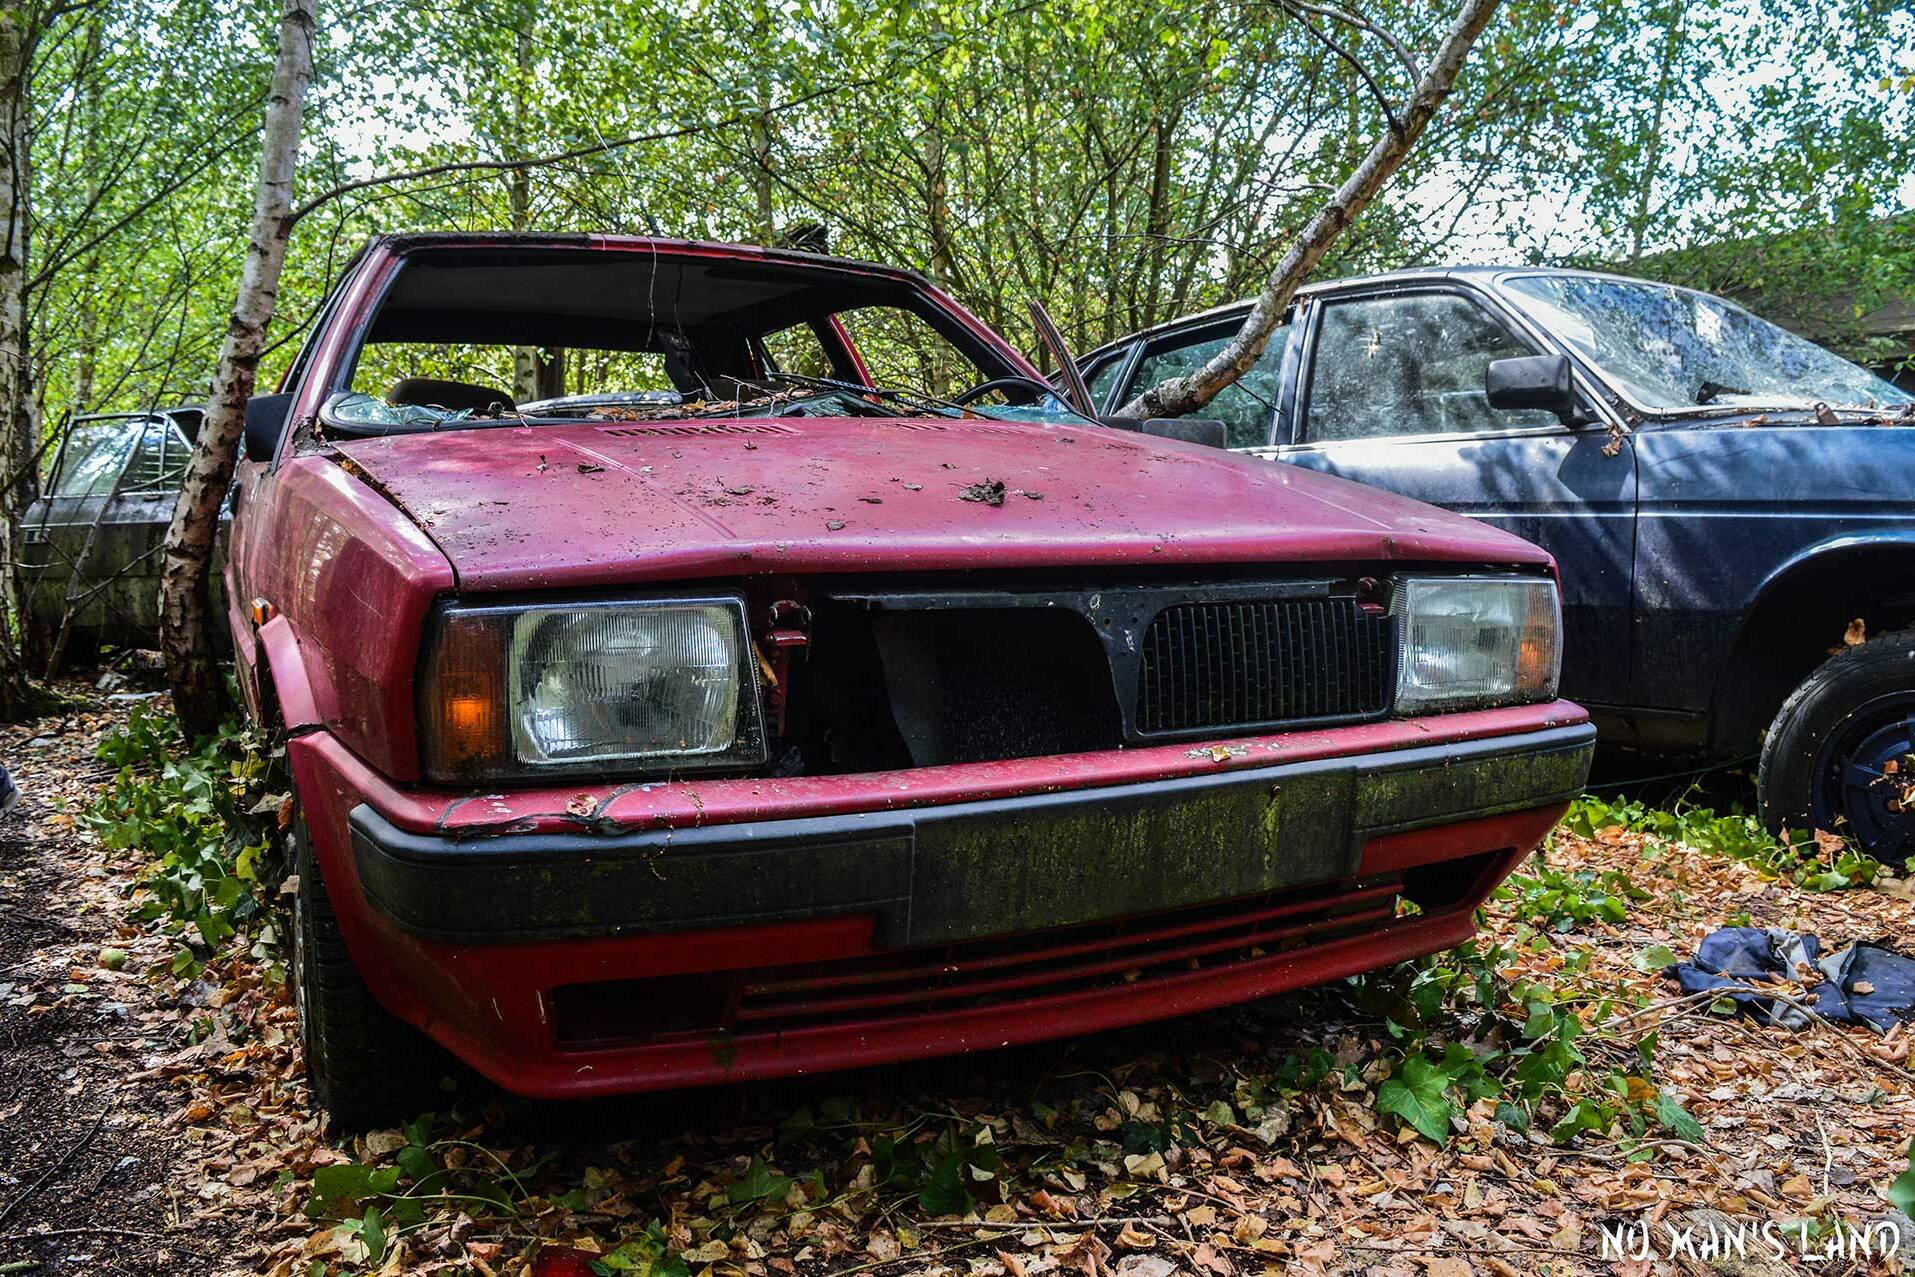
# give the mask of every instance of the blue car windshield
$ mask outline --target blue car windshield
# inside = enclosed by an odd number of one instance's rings
[[[1719,297],[1660,284],[1581,275],[1528,275],[1505,280],[1506,287],[1521,298],[1532,315],[1596,368],[1631,402],[1648,411],[1677,411],[1713,407],[1807,409],[1823,403],[1833,408],[1876,409],[1915,403],[1915,397],[1864,369]]]

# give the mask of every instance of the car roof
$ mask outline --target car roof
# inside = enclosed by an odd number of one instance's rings
[[[102,412],[76,415],[69,419],[69,426],[75,426],[113,422],[136,422],[173,417],[182,414],[195,415],[204,414],[205,406],[201,404],[189,404],[143,411],[121,412]]]
[[[930,289],[930,280],[915,270],[861,259],[784,248],[719,241],[622,234],[499,231],[447,232],[405,231],[377,236],[371,244],[398,253],[457,247],[490,248],[520,246],[532,248],[630,250],[655,249],[664,252],[679,251],[818,267],[823,269],[881,275]]]
[[[1516,275],[1541,275],[1601,278],[1640,283],[1648,281],[1615,273],[1576,268],[1494,264],[1477,264],[1406,268],[1394,271],[1314,281],[1299,288],[1295,297],[1302,299],[1328,291],[1379,283],[1405,283],[1462,279],[1481,281]],[[1255,299],[1241,299],[1167,320],[1104,343],[1077,358],[1080,364],[1122,346],[1214,319],[1247,312]]]

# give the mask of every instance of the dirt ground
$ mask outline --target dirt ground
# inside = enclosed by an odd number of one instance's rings
[[[99,965],[104,949],[148,950],[153,943],[126,920],[129,865],[108,865],[63,808],[112,773],[92,758],[92,745],[112,712],[80,706],[69,714],[0,733],[0,753],[23,792],[23,804],[0,821],[0,1272],[32,1259],[46,1272],[171,1274],[201,1268],[228,1252],[249,1221],[209,1210],[181,1172],[194,1161],[193,1138],[178,1119],[180,1100],[150,1069],[190,1046],[191,1008],[159,999],[131,961],[115,972]]]
[[[1223,1013],[1021,1050],[838,1076],[563,1107],[517,1101],[468,1079],[447,1093],[443,1112],[407,1128],[336,1140],[306,1108],[290,1009],[262,960],[238,954],[183,982],[166,969],[177,943],[132,918],[139,862],[105,858],[72,813],[109,776],[92,749],[126,705],[94,695],[58,718],[0,730],[0,758],[15,769],[27,801],[0,824],[0,1273],[526,1274],[543,1251],[550,1272],[951,1274],[956,1277],[1315,1273],[1450,1277],[1471,1273],[1901,1271],[1901,1261],[1803,1258],[1791,1233],[1784,1263],[1754,1245],[1742,1260],[1603,1258],[1604,1226],[1701,1227],[1712,1221],[1894,1222],[1884,1191],[1908,1163],[1915,1097],[1908,1056],[1915,1029],[1769,1028],[1685,1002],[1643,956],[1661,946],[1683,956],[1729,917],[1817,932],[1832,945],[1876,937],[1906,944],[1915,908],[1904,881],[1816,896],[1760,876],[1740,861],[1706,857],[1618,830],[1557,839],[1548,863],[1597,883],[1613,871],[1638,889],[1623,918],[1535,928],[1515,903],[1493,906],[1485,939],[1506,942],[1500,974],[1549,986],[1594,1024],[1571,1084],[1651,1070],[1626,1058],[1647,1041],[1656,1083],[1702,1126],[1700,1142],[1619,1122],[1564,1139],[1512,1128],[1489,1097],[1461,1109],[1442,1148],[1378,1106],[1397,1034],[1372,985],[1341,985]]]

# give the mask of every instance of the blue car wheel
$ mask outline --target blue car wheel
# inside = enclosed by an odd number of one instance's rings
[[[1898,633],[1857,645],[1828,660],[1787,700],[1771,726],[1761,759],[1760,792],[1764,814],[1773,828],[1828,830],[1850,836],[1879,860],[1905,865],[1915,861],[1915,634]]]

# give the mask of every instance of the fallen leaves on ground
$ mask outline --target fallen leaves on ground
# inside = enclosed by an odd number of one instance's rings
[[[1377,1277],[1652,1271],[1599,1258],[1600,1229],[1624,1220],[1660,1225],[1709,1218],[1870,1222],[1888,1216],[1887,1189],[1907,1168],[1915,1108],[1908,1025],[1887,1035],[1821,1026],[1796,1034],[1721,1015],[1677,994],[1662,970],[1717,926],[1743,922],[1817,932],[1829,943],[1909,935],[1915,907],[1902,880],[1815,895],[1737,860],[1684,850],[1645,834],[1610,828],[1559,835],[1524,885],[1490,907],[1484,942],[1498,987],[1549,991],[1532,1015],[1577,1020],[1582,1061],[1534,1109],[1529,1129],[1478,1065],[1492,1050],[1542,1051],[1551,1038],[1508,1039],[1463,985],[1446,986],[1441,1014],[1418,1029],[1395,1017],[1402,975],[1320,989],[1240,1009],[1046,1046],[806,1080],[566,1106],[522,1102],[466,1079],[435,1112],[401,1127],[335,1140],[307,1108],[292,1008],[271,964],[231,945],[191,980],[173,973],[174,938],[132,918],[137,860],[72,856],[56,912],[113,911],[114,969],[96,936],[54,932],[0,983],[0,998],[29,1016],[110,990],[148,1030],[126,1045],[120,1108],[166,1133],[160,1181],[179,1204],[178,1234],[228,1238],[215,1266],[284,1276],[351,1272],[511,1274],[575,1272],[790,1276],[827,1272],[1000,1277],[1367,1272]],[[5,1240],[0,1263],[25,1254],[63,1271],[49,1244]],[[69,816],[42,806],[27,818],[84,848]],[[42,1167],[30,1164],[0,1180],[7,1197]]]

